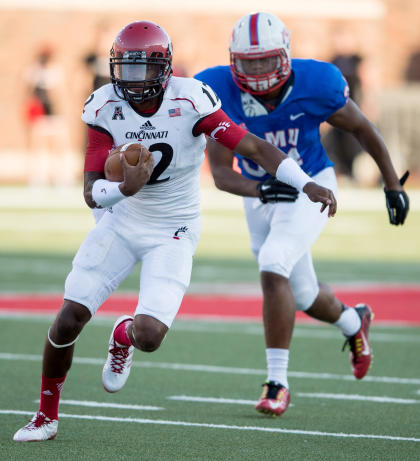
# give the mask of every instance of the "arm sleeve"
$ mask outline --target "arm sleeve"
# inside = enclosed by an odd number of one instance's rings
[[[193,134],[197,136],[200,134],[205,134],[207,135],[229,149],[234,150],[237,145],[247,133],[247,131],[243,129],[233,122],[225,113],[221,108],[215,112],[199,120],[196,124],[193,130]]]
[[[88,142],[85,157],[84,172],[93,171],[103,172],[106,159],[108,156],[109,152],[113,147],[114,142],[112,136],[105,130],[88,124]]]

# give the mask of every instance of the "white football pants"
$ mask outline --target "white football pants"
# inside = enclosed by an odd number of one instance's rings
[[[106,212],[84,240],[73,261],[73,268],[66,280],[64,298],[85,305],[93,315],[109,296],[130,273],[138,262],[142,261],[140,276],[140,291],[135,315],[140,314],[150,315],[170,327],[179,309],[183,297],[190,282],[193,255],[199,239],[201,227],[200,219],[195,219],[190,222],[180,222],[173,225],[149,226],[138,221],[130,220],[123,214]]]
[[[327,209],[320,213],[321,204],[311,202],[305,193],[301,192],[295,202],[281,202],[273,204],[262,204],[258,198],[244,197],[244,204],[251,242],[251,248],[258,262],[259,270],[272,272],[288,278],[299,310],[306,310],[313,304],[319,292],[318,281],[314,270],[310,248],[319,236],[328,221]],[[337,183],[333,167],[328,167],[313,177],[317,183],[332,190],[337,195]]]

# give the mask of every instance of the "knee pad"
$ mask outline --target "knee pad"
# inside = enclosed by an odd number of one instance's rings
[[[318,285],[314,286],[315,285],[308,285],[304,286],[292,286],[292,290],[295,298],[297,310],[305,311],[309,309],[312,305],[317,297],[319,292],[319,288]]]

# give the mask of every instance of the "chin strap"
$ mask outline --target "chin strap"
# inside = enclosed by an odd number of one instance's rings
[[[52,341],[51,337],[50,336],[50,328],[48,331],[48,339],[51,345],[55,348],[64,348],[72,346],[77,340],[79,337],[79,335],[72,341],[71,342],[67,344],[59,345]]]

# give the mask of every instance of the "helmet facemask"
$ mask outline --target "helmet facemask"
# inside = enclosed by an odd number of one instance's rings
[[[243,17],[235,24],[230,41],[230,57],[231,69],[234,80],[240,89],[254,95],[265,95],[281,87],[289,78],[291,71],[290,46],[289,33],[281,20],[274,15],[267,13],[252,13]]]
[[[171,57],[164,57],[160,52],[152,52],[150,57],[147,57],[145,51],[126,51],[123,53],[115,53],[114,48],[111,51],[110,66],[111,80],[115,88],[120,91],[119,96],[130,102],[137,103],[141,103],[160,95],[163,91],[169,78],[172,74]]]
[[[273,91],[283,85],[290,75],[290,61],[284,49],[279,49],[263,53],[231,53],[231,69],[236,83],[242,90],[257,95],[263,95]]]
[[[133,103],[142,103],[161,95],[165,89],[172,74],[172,45],[169,35],[157,24],[147,21],[137,21],[127,25],[120,31],[115,40],[110,53],[110,72],[115,91],[119,97]]]

